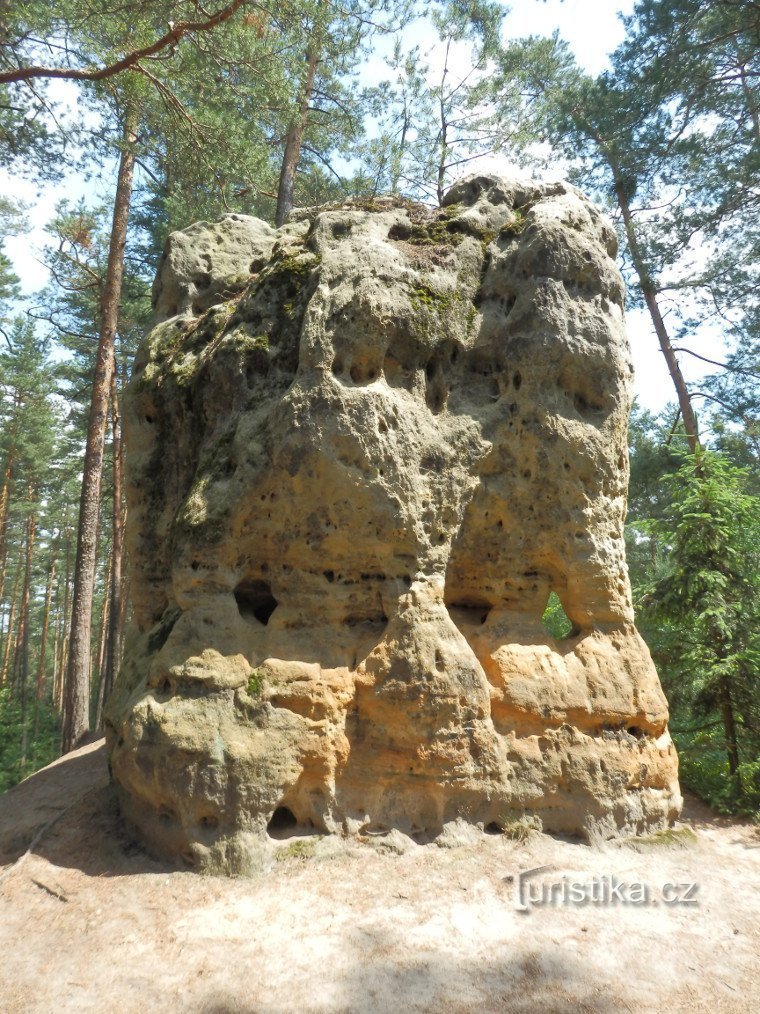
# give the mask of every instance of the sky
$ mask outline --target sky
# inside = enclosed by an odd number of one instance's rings
[[[550,35],[556,30],[567,40],[580,64],[590,73],[596,74],[608,67],[608,54],[622,41],[624,29],[618,15],[631,13],[635,0],[513,0],[505,25],[506,35],[516,38],[525,35]],[[69,173],[59,185],[39,188],[30,181],[12,177],[0,170],[0,193],[24,203],[29,230],[24,234],[7,238],[5,248],[21,280],[23,293],[29,297],[47,283],[47,271],[41,262],[42,250],[47,240],[45,226],[54,215],[56,204],[64,197],[75,202],[80,196],[92,201],[106,198],[112,174],[106,166],[107,177],[103,180],[86,181],[81,173]],[[635,372],[634,390],[639,404],[655,412],[674,400],[673,388],[647,314],[643,311],[628,310],[627,321]],[[67,104],[76,103],[77,87],[70,83],[55,81],[56,97]],[[386,69],[380,58],[369,61],[364,75],[367,84],[380,79]],[[704,374],[697,360],[687,356],[681,365],[688,382],[695,380]],[[480,163],[480,167],[510,172],[518,167],[503,158],[491,157]],[[425,44],[424,28],[412,28],[407,42]],[[547,171],[546,178],[562,177],[562,166],[558,165],[556,172]],[[468,172],[477,167],[476,163],[468,165]]]

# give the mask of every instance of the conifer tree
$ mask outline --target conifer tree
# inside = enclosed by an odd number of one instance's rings
[[[760,808],[760,600],[758,573],[760,537],[760,501],[747,493],[747,474],[714,452],[703,451],[685,460],[679,471],[666,480],[671,495],[661,518],[651,526],[667,550],[662,570],[643,597],[642,604],[648,617],[666,625],[664,639],[659,646],[666,689],[675,690],[675,703],[681,717],[685,700],[688,704],[684,729],[699,732],[720,728],[728,778],[722,801]],[[686,741],[688,747],[711,742],[703,737],[695,743]]]
[[[52,462],[56,454],[55,437],[59,415],[50,393],[48,343],[38,338],[31,324],[22,317],[13,323],[6,348],[0,354],[0,380],[2,425],[0,441],[0,453],[5,463],[4,503],[0,544],[0,605],[9,605],[3,616],[0,685],[4,704],[13,706],[9,715],[2,715],[2,750],[11,752],[18,760],[14,765],[16,777],[22,777],[25,773],[34,739],[33,716],[38,730],[45,678],[37,675],[39,663],[39,643],[33,632],[37,629],[39,566],[40,557],[46,555],[49,539],[48,497],[50,488]],[[7,572],[16,574],[11,586],[4,580]]]

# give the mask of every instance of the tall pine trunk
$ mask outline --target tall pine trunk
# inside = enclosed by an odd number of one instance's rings
[[[445,85],[448,72],[448,65],[451,42],[449,37],[446,47],[444,67],[440,86],[439,105],[440,122],[439,127],[439,154],[437,170],[437,197],[439,206],[442,206],[445,190],[446,163],[448,152],[448,131],[449,125],[447,117],[445,94]]]
[[[21,573],[20,566],[17,570],[11,599],[8,617],[6,638],[3,648],[2,661],[0,665],[0,688],[5,687],[8,681],[10,662],[15,650],[16,634],[15,620],[17,611],[17,596]]]
[[[629,201],[626,196],[624,186],[620,179],[616,178],[615,186],[618,204],[623,218],[632,264],[637,275],[656,335],[675,389],[690,451],[694,453],[699,447],[699,435],[697,422],[686,384],[658,304],[656,292],[647,271],[643,254],[637,238]]]
[[[3,472],[2,484],[0,488],[0,603],[4,596],[7,552],[7,529],[11,494],[13,484],[15,457],[15,447],[13,444],[9,449]]]
[[[53,555],[50,565],[50,569],[44,604],[36,680],[35,702],[33,736],[33,743],[36,743],[39,730],[39,723],[40,705],[43,700],[46,670],[47,644],[49,629],[56,569],[56,559]]]
[[[117,380],[115,371],[112,380],[112,394],[111,398],[112,416],[113,484],[112,538],[110,605],[106,652],[99,690],[96,717],[96,729],[101,730],[103,708],[110,694],[120,661],[124,611],[122,607],[123,583],[124,530],[123,486],[123,461],[120,412]]]
[[[50,564],[50,569],[46,593],[40,638],[39,656],[36,679],[36,700],[41,701],[44,695],[44,685],[46,669],[47,639],[49,631],[52,602],[56,571],[56,561],[54,555]]]
[[[69,594],[71,570],[71,542],[70,535],[68,532],[65,539],[64,570],[62,576],[62,595],[60,579],[56,593],[56,629],[54,645],[53,705],[60,715],[63,709],[63,693],[67,656],[66,652],[69,612]]]
[[[21,708],[21,735],[19,768],[22,778],[25,769],[28,738],[29,653],[30,603],[31,598],[32,564],[36,535],[36,516],[33,508],[34,500],[34,492],[30,487],[28,494],[30,512],[27,519],[24,567],[24,578],[19,615],[19,631],[17,639],[17,668]]]
[[[136,134],[138,122],[136,112],[128,107],[125,113],[107,270],[101,305],[101,322],[84,459],[74,580],[69,653],[64,694],[63,753],[74,750],[89,729],[91,641],[92,610],[96,571],[97,541],[104,446],[114,360],[114,350],[124,269],[124,257],[133,182]]]
[[[111,579],[113,559],[112,551],[109,550],[103,582],[103,588],[102,605],[98,638],[98,648],[96,658],[96,669],[101,684],[106,659],[108,631],[109,629],[109,616],[111,596]]]
[[[96,696],[94,727],[96,731],[100,731],[104,698],[105,671],[108,648],[108,640],[110,628],[110,617],[112,585],[111,580],[113,561],[112,549],[108,555],[106,571],[104,578],[104,590],[103,595],[97,657],[98,688]]]
[[[295,180],[303,139],[308,122],[309,107],[313,91],[316,72],[319,60],[315,52],[311,48],[307,53],[307,66],[300,98],[298,116],[290,125],[287,130],[279,183],[275,223],[277,227],[283,225],[293,207]]]

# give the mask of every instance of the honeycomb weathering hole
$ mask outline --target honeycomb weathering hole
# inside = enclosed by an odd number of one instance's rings
[[[446,603],[447,609],[454,611],[471,622],[485,623],[491,610],[492,606],[488,601],[474,597],[451,601]]]
[[[267,825],[267,834],[271,839],[280,840],[285,840],[290,838],[310,836],[318,833],[312,819],[299,820],[289,807],[280,805],[274,811]]]
[[[274,811],[267,825],[267,832],[272,836],[283,836],[293,832],[296,828],[298,823],[296,818],[292,811],[286,806],[279,806]]]
[[[278,603],[272,593],[270,585],[266,582],[259,580],[244,580],[239,583],[233,592],[241,617],[249,621],[253,619],[265,625],[267,624]]]

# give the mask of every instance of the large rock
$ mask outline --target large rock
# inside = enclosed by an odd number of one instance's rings
[[[276,825],[290,822],[333,833],[392,828],[428,840],[457,818],[494,830],[528,814],[546,830],[593,837],[661,828],[679,812],[676,757],[667,729],[667,708],[649,653],[634,626],[622,535],[628,473],[626,432],[632,372],[623,319],[624,288],[614,261],[617,240],[609,223],[573,187],[476,176],[454,186],[440,211],[386,198],[318,210],[273,235],[271,255],[238,294],[197,317],[175,317],[156,326],[139,351],[127,402],[130,554],[134,622],[123,668],[107,712],[111,767],[125,813],[155,849],[200,868],[245,869]],[[202,250],[232,242],[234,218],[173,236],[169,249]],[[573,629],[558,641],[541,622],[551,591],[559,596]]]

